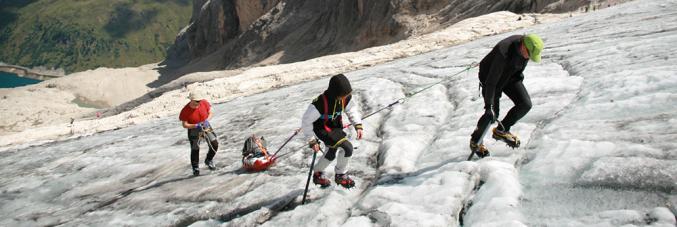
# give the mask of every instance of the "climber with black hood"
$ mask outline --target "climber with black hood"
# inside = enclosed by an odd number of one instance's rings
[[[353,152],[353,146],[344,131],[344,126],[341,115],[345,112],[356,131],[356,136],[358,140],[362,138],[362,121],[361,116],[358,110],[357,102],[351,102],[352,98],[352,89],[349,81],[342,73],[331,77],[328,89],[312,101],[305,112],[302,119],[302,129],[310,147],[315,153],[320,151],[320,141],[325,144],[326,149],[323,156],[313,168],[313,183],[325,187],[331,185],[330,180],[323,176],[324,169],[338,156],[337,163],[335,167],[335,182],[340,185],[346,188],[354,187],[355,183],[347,174],[347,168],[348,162]],[[338,152],[340,147],[343,152]]]

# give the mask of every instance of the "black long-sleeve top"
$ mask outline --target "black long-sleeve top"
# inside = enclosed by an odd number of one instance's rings
[[[497,43],[490,53],[485,56],[480,63],[479,79],[482,84],[483,90],[484,103],[487,108],[491,106],[496,92],[502,92],[503,88],[509,81],[513,81],[519,79],[523,79],[523,72],[528,62],[528,60],[521,55],[519,50],[521,43],[522,35],[514,35],[504,39]]]

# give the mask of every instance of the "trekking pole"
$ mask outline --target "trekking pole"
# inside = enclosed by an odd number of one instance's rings
[[[313,149],[313,155],[310,167],[304,192],[302,201],[302,205],[305,204],[307,192],[308,192],[309,185],[316,158],[317,151],[314,151]]]
[[[468,156],[467,161],[470,161],[472,159],[475,154],[476,153],[471,151],[470,155]],[[502,128],[504,127],[501,122],[496,119],[493,120],[496,121],[498,125]],[[485,134],[488,133],[488,127],[487,129],[487,131],[484,132],[480,138],[480,140],[482,140]],[[488,125],[490,126],[486,126],[489,127],[492,125]],[[494,123],[489,123],[492,124]]]
[[[468,156],[467,161],[469,161],[473,158],[474,154],[475,153],[471,151],[470,155]]]
[[[289,141],[290,143],[291,139],[293,139],[301,130],[301,128],[297,128],[299,129],[293,130],[295,131],[293,135],[288,138],[277,150],[272,156],[275,157],[278,153],[279,152],[280,152],[282,148],[286,146]]]
[[[281,153],[283,154],[277,155],[275,157],[276,159],[281,158],[290,154],[292,154],[292,152],[290,151],[295,151],[303,148],[308,145],[306,144],[307,145],[302,145],[300,146],[295,148],[291,148],[291,150],[289,151]]]

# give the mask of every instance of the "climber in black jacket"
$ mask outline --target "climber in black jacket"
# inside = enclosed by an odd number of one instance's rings
[[[471,136],[470,145],[470,150],[481,158],[488,156],[489,152],[483,144],[483,138],[491,124],[497,121],[499,110],[499,100],[504,92],[513,102],[515,106],[511,108],[503,120],[498,122],[498,126],[492,130],[492,138],[503,141],[509,146],[515,148],[520,147],[520,142],[517,136],[509,132],[510,128],[530,110],[532,105],[529,95],[522,82],[524,78],[523,72],[530,58],[533,62],[540,62],[540,53],[543,48],[543,42],[540,37],[534,34],[526,35],[513,35],[502,40],[480,61],[479,78],[480,84],[484,101],[484,107],[485,111],[479,120],[476,128]]]

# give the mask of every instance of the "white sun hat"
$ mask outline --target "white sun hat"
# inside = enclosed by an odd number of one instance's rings
[[[188,98],[191,100],[195,100],[197,101],[202,100],[206,98],[203,92],[197,91],[198,90],[194,90],[190,92]]]

